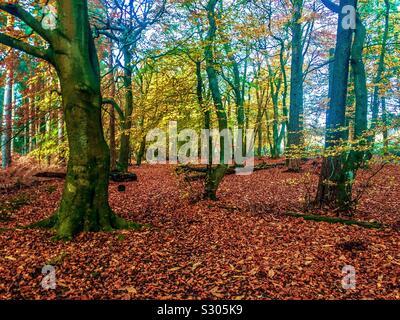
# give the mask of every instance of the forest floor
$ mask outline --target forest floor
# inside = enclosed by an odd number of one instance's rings
[[[176,175],[172,166],[146,166],[131,168],[138,176],[138,182],[126,183],[126,192],[118,192],[116,182],[110,185],[110,202],[116,213],[125,218],[146,225],[143,229],[81,234],[69,242],[52,240],[52,231],[19,228],[50,215],[58,205],[64,181],[51,180],[28,188],[0,194],[0,203],[7,206],[14,205],[12,216],[0,219],[0,299],[400,299],[400,167],[388,164],[376,174],[378,165],[360,173],[355,192],[363,189],[362,185],[373,174],[369,187],[364,190],[357,211],[352,219],[383,222],[386,227],[381,229],[369,229],[337,223],[315,222],[284,215],[288,212],[304,212],[305,199],[314,194],[318,179],[318,162],[309,160],[301,173],[289,173],[282,167],[259,171],[247,176],[228,175],[222,183],[219,194],[219,201],[213,202],[197,199],[201,192],[201,182],[192,182],[191,186]],[[48,263],[56,267],[56,290],[45,290],[41,288],[42,267]],[[342,268],[346,265],[354,266],[356,273],[356,289],[342,289]]]

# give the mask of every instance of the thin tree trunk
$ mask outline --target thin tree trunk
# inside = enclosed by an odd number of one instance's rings
[[[363,49],[366,36],[366,30],[359,16],[357,16],[356,28],[351,55],[351,63],[354,80],[355,113],[354,120],[354,143],[347,157],[344,161],[342,175],[348,178],[347,179],[345,188],[348,195],[348,203],[344,203],[344,209],[351,209],[352,200],[352,185],[357,173],[357,171],[363,162],[365,153],[364,150],[367,143],[366,133],[368,128],[367,118],[368,112],[368,96],[365,67],[363,60]]]
[[[124,74],[123,78],[125,94],[124,109],[124,118],[121,125],[122,129],[120,140],[119,158],[117,166],[120,171],[124,172],[128,171],[130,152],[130,132],[132,124],[133,101],[132,82],[132,62],[133,58],[129,48],[124,48],[123,52],[124,58]]]
[[[299,21],[302,15],[303,0],[294,0],[294,11],[292,19],[292,55],[291,70],[290,103],[288,134],[288,169],[296,172],[300,170],[300,162],[301,156],[300,151],[304,142],[303,135],[303,56],[302,33],[302,27]]]
[[[116,139],[115,116],[115,111],[114,106],[110,103],[109,110],[109,127],[110,131],[109,135],[110,135],[109,139],[110,157],[110,167],[113,172],[116,168]],[[114,76],[114,72],[115,71],[111,70],[110,75],[110,94],[112,99],[115,99],[116,91],[115,81]],[[114,64],[113,57],[112,44],[110,40],[109,49],[109,68],[112,69]]]
[[[7,70],[6,79],[6,84],[4,94],[3,122],[2,143],[2,168],[4,169],[8,168],[11,164],[12,159],[11,158],[11,152],[12,130],[12,119],[13,93],[14,75],[13,68],[12,66]]]
[[[383,151],[386,156],[388,153],[389,148],[388,131],[388,122],[387,115],[386,102],[386,98],[384,97],[381,98],[382,114],[383,134]]]
[[[380,55],[378,63],[377,73],[373,83],[374,83],[374,87],[372,105],[372,111],[371,130],[373,130],[378,126],[379,104],[380,99],[379,96],[380,95],[379,88],[380,84],[382,80],[382,75],[385,69],[385,58],[387,49],[387,45],[389,29],[389,19],[390,7],[389,0],[384,0],[385,6],[385,25],[384,30],[381,47]],[[372,141],[372,145],[375,137],[375,132],[373,132]]]

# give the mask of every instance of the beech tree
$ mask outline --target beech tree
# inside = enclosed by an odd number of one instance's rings
[[[47,43],[44,47],[36,46],[7,34],[0,34],[0,43],[46,61],[53,65],[57,72],[61,86],[63,111],[68,135],[68,141],[70,152],[65,185],[60,205],[56,213],[50,218],[35,224],[39,226],[56,228],[59,238],[69,238],[82,231],[111,230],[115,228],[129,227],[129,223],[118,217],[112,211],[108,202],[108,194],[110,155],[108,146],[104,138],[101,120],[101,111],[102,99],[100,89],[100,78],[99,65],[88,17],[88,5],[86,0],[72,0],[68,1],[56,0],[56,5],[58,12],[57,27],[53,30],[43,28],[39,20],[17,3],[0,2],[0,9],[22,21]]]
[[[204,53],[206,64],[206,69],[210,91],[213,100],[218,121],[218,127],[220,132],[228,127],[228,124],[226,112],[222,102],[221,93],[218,80],[218,76],[215,68],[214,51],[214,45],[217,31],[216,12],[216,6],[219,0],[209,0],[206,6],[207,18],[209,26],[205,40]],[[224,176],[228,166],[225,164],[224,145],[224,139],[221,135],[220,142],[220,163],[215,166],[209,168],[206,178],[205,185],[205,197],[214,200],[216,199],[216,194],[218,187]]]
[[[324,158],[321,170],[316,200],[316,203],[322,206],[333,206],[345,211],[351,205],[351,193],[349,189],[349,182],[354,178],[351,172],[347,170],[345,155],[339,148],[345,139],[346,111],[346,105],[349,74],[349,67],[353,35],[353,29],[346,23],[344,19],[352,19],[345,7],[349,6],[355,10],[357,4],[357,0],[340,0],[339,6],[328,0],[321,0],[325,5],[334,12],[338,14],[338,20],[336,44],[330,84],[330,96],[329,107],[327,111],[327,117],[325,141],[325,146],[327,154]]]

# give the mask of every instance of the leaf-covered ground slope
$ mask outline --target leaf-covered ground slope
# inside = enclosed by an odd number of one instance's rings
[[[221,299],[400,299],[400,234],[398,230],[400,218],[400,171],[398,167],[389,165],[382,169],[371,181],[371,186],[363,193],[354,219],[383,222],[387,227],[378,231],[359,227],[309,221],[284,215],[289,211],[303,211],[306,197],[313,194],[317,182],[318,162],[309,162],[302,173],[289,173],[280,168],[258,171],[249,176],[228,175],[221,186],[218,202],[195,201],[201,187],[197,181],[189,184],[175,174],[171,166],[146,166],[135,168],[139,181],[127,184],[126,192],[118,192],[116,183],[110,186],[111,205],[117,214],[148,226],[141,230],[117,231],[110,233],[85,233],[70,242],[52,241],[52,231],[17,228],[50,215],[57,206],[62,191],[62,181],[47,182],[31,188],[2,195],[0,201],[11,207],[16,199],[20,201],[11,214],[0,221],[0,299]],[[50,263],[56,267],[57,288],[52,290],[41,289],[42,267]],[[356,289],[346,290],[341,287],[343,265],[353,265],[356,271]],[[362,187],[376,168],[361,173],[357,186]]]

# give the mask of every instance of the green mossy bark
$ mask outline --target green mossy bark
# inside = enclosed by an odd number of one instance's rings
[[[208,171],[206,176],[205,183],[205,189],[204,198],[212,200],[217,200],[217,190],[222,180],[223,179],[228,168],[228,165],[220,164]]]
[[[58,2],[60,15],[58,32],[59,36],[52,39],[54,50],[51,61],[57,71],[60,80],[64,115],[70,152],[64,189],[60,205],[55,215],[36,224],[36,226],[55,228],[58,238],[70,239],[81,231],[106,231],[130,227],[131,224],[116,216],[112,211],[108,202],[108,194],[110,163],[110,152],[104,137],[101,119],[102,101],[100,90],[100,74],[98,58],[89,23],[87,2],[76,0]]]

